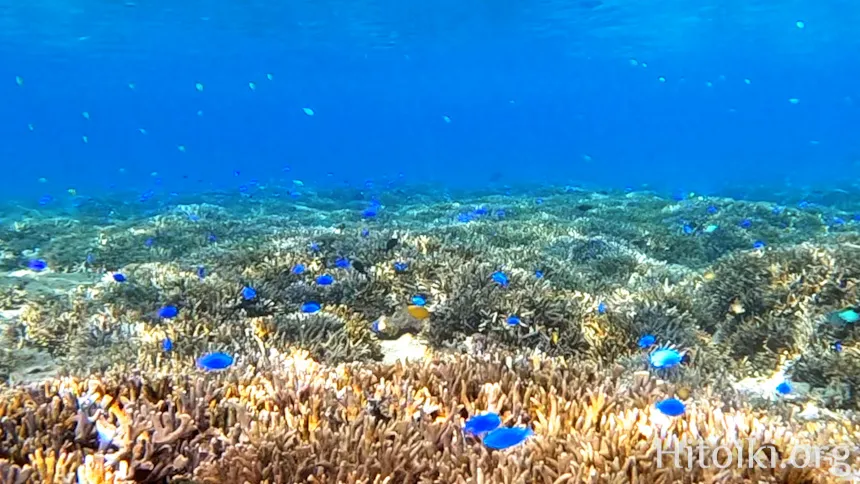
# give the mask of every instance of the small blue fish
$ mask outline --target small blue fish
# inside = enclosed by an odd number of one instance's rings
[[[776,392],[782,395],[786,395],[792,392],[792,387],[788,381],[783,381],[783,382],[776,386]]]
[[[682,230],[685,235],[689,235],[694,233],[695,232],[695,228],[691,225],[689,223],[685,223],[682,227]]]
[[[604,302],[600,302],[598,305],[597,310],[598,314],[602,315],[606,313],[607,311],[607,306]]]
[[[301,304],[301,312],[309,314],[313,314],[319,312],[321,309],[321,305],[317,302],[312,301]]]
[[[320,247],[319,243],[315,242],[313,242],[309,244],[309,249],[313,252],[318,252],[320,251]]]
[[[489,211],[488,211],[487,207],[483,206],[480,206],[473,210],[472,214],[479,216],[487,215]]]
[[[762,249],[766,246],[765,242],[761,241],[762,240],[758,240],[753,243],[753,248],[756,249]]]
[[[296,275],[300,275],[304,273],[306,269],[305,265],[300,263],[296,263],[291,270],[292,274]]]
[[[242,290],[242,296],[244,300],[249,301],[254,299],[257,297],[257,293],[255,289],[249,286],[245,286]]]
[[[399,262],[399,261],[394,263],[394,268],[395,272],[400,273],[406,272],[408,269],[408,263],[404,262]]]
[[[717,207],[713,205],[711,205],[707,207],[707,213],[711,215],[713,215],[717,213],[719,211]]]
[[[843,350],[843,345],[841,341],[835,341],[832,346],[833,350],[838,353],[841,353]]]
[[[316,278],[316,282],[318,285],[325,286],[330,285],[334,283],[334,277],[329,274],[322,274]]]
[[[499,414],[492,412],[489,412],[471,417],[464,423],[464,432],[477,436],[490,432],[498,428],[502,423]]]
[[[860,315],[853,309],[846,309],[837,313],[837,317],[842,321],[846,323],[854,323],[860,320]]]
[[[370,234],[370,233],[369,229],[365,228],[361,230],[361,237],[365,238],[369,236]]]
[[[495,214],[497,218],[501,219],[505,218],[506,214],[506,212],[504,209],[500,209],[496,211]]]
[[[798,208],[802,210],[805,209],[809,208],[811,205],[811,203],[809,201],[803,200],[798,203]]]
[[[148,248],[151,248],[154,244],[155,242],[153,238],[151,236],[144,241],[144,246]]]
[[[206,271],[204,265],[203,267],[202,265],[197,267],[197,271],[196,272],[197,276],[200,280],[204,279],[206,275]]]
[[[161,347],[164,352],[168,352],[172,351],[173,347],[173,343],[171,339],[169,338],[164,338],[162,341]]]
[[[411,301],[412,304],[418,306],[425,306],[426,304],[426,297],[422,295],[418,294],[420,295],[416,295],[412,296]]]
[[[654,368],[661,369],[674,367],[680,364],[683,359],[682,355],[678,350],[671,348],[662,348],[652,352],[649,356],[649,362]]]
[[[166,319],[170,319],[174,318],[178,315],[178,311],[179,311],[177,307],[173,305],[166,305],[158,310],[157,314],[161,318]]]
[[[507,287],[509,284],[509,278],[504,272],[500,271],[495,271],[491,276],[491,278],[494,282],[503,287]]]
[[[676,417],[685,414],[685,405],[679,400],[675,398],[669,398],[656,403],[655,405],[656,409],[665,415],[671,417]]]
[[[534,433],[531,429],[523,427],[503,427],[493,430],[484,437],[483,442],[489,448],[498,450],[502,450],[517,446],[525,442]]]
[[[43,259],[33,259],[28,261],[27,266],[29,269],[35,272],[41,272],[48,268],[48,263]]]
[[[338,268],[348,268],[350,265],[350,261],[347,259],[343,257],[337,257],[335,261],[335,266]]]
[[[746,229],[752,226],[752,221],[748,218],[746,218],[739,222],[739,227]]]
[[[780,215],[785,209],[784,207],[778,206],[774,206],[771,211],[773,215]]]
[[[519,316],[515,315],[509,315],[507,319],[506,320],[507,324],[511,326],[517,326],[521,324],[521,319]]]
[[[200,357],[197,361],[198,366],[207,371],[220,371],[229,368],[234,362],[234,358],[229,354],[221,352],[213,352]]]
[[[639,338],[637,344],[639,347],[644,349],[654,345],[656,342],[656,338],[650,334],[646,334]]]
[[[536,270],[535,273],[535,277],[538,279],[542,279],[544,276],[544,272],[540,270]]]
[[[86,257],[86,263],[89,264],[93,264],[95,261],[95,257],[92,253],[88,253]]]
[[[845,224],[845,220],[843,218],[836,216],[833,217],[832,224],[834,226],[841,226]]]
[[[467,213],[459,213],[457,217],[457,221],[463,223],[467,223],[471,221],[471,216]]]
[[[380,327],[383,323],[379,320],[376,320],[371,323],[371,324],[370,328],[373,333],[378,333],[380,332],[382,328]]]
[[[216,235],[212,233],[209,233],[207,237],[207,241],[211,243],[217,242],[217,240],[218,240]]]
[[[377,216],[378,215],[378,211],[377,207],[373,206],[372,206],[368,208],[367,208],[362,211],[361,216],[364,218],[372,218]]]
[[[121,273],[115,273],[111,276],[115,282],[121,283],[126,282],[127,279],[125,275]]]

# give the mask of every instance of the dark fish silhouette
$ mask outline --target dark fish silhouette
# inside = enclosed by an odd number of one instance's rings
[[[357,271],[362,274],[367,275],[366,269],[363,263],[357,260],[353,260],[352,263],[352,267]]]
[[[389,251],[395,247],[398,243],[398,239],[393,237],[392,238],[388,240],[385,247],[385,252]]]

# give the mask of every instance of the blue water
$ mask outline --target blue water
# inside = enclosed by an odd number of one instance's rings
[[[214,189],[235,189],[250,180],[299,179],[310,185],[362,184],[393,179],[462,187],[485,187],[491,183],[577,184],[618,187],[648,184],[653,187],[714,192],[734,184],[851,186],[860,171],[860,38],[853,32],[860,23],[860,4],[846,1],[573,1],[312,1],[284,2],[31,0],[14,4],[0,1],[0,96],[4,115],[0,121],[1,197],[61,196],[69,187],[88,195],[119,188],[143,191],[154,187],[186,193]]]

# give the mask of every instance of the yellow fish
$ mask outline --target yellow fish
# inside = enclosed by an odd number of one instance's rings
[[[419,320],[424,320],[430,317],[431,313],[425,307],[416,305],[409,305],[407,308],[409,314],[413,317]]]
[[[739,298],[734,298],[736,299],[733,299],[729,308],[730,312],[731,312],[737,315],[737,314],[741,314],[745,313],[745,309]]]

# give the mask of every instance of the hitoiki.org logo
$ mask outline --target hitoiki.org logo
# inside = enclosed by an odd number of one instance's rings
[[[790,468],[816,468],[829,471],[832,475],[844,479],[844,482],[860,482],[860,469],[852,468],[852,462],[860,453],[860,446],[840,445],[820,446],[798,445],[786,451],[781,450],[771,443],[752,440],[713,443],[702,441],[671,439],[658,439],[656,443],[657,447],[657,468],[674,468],[691,470],[700,469],[725,469],[776,470]]]

